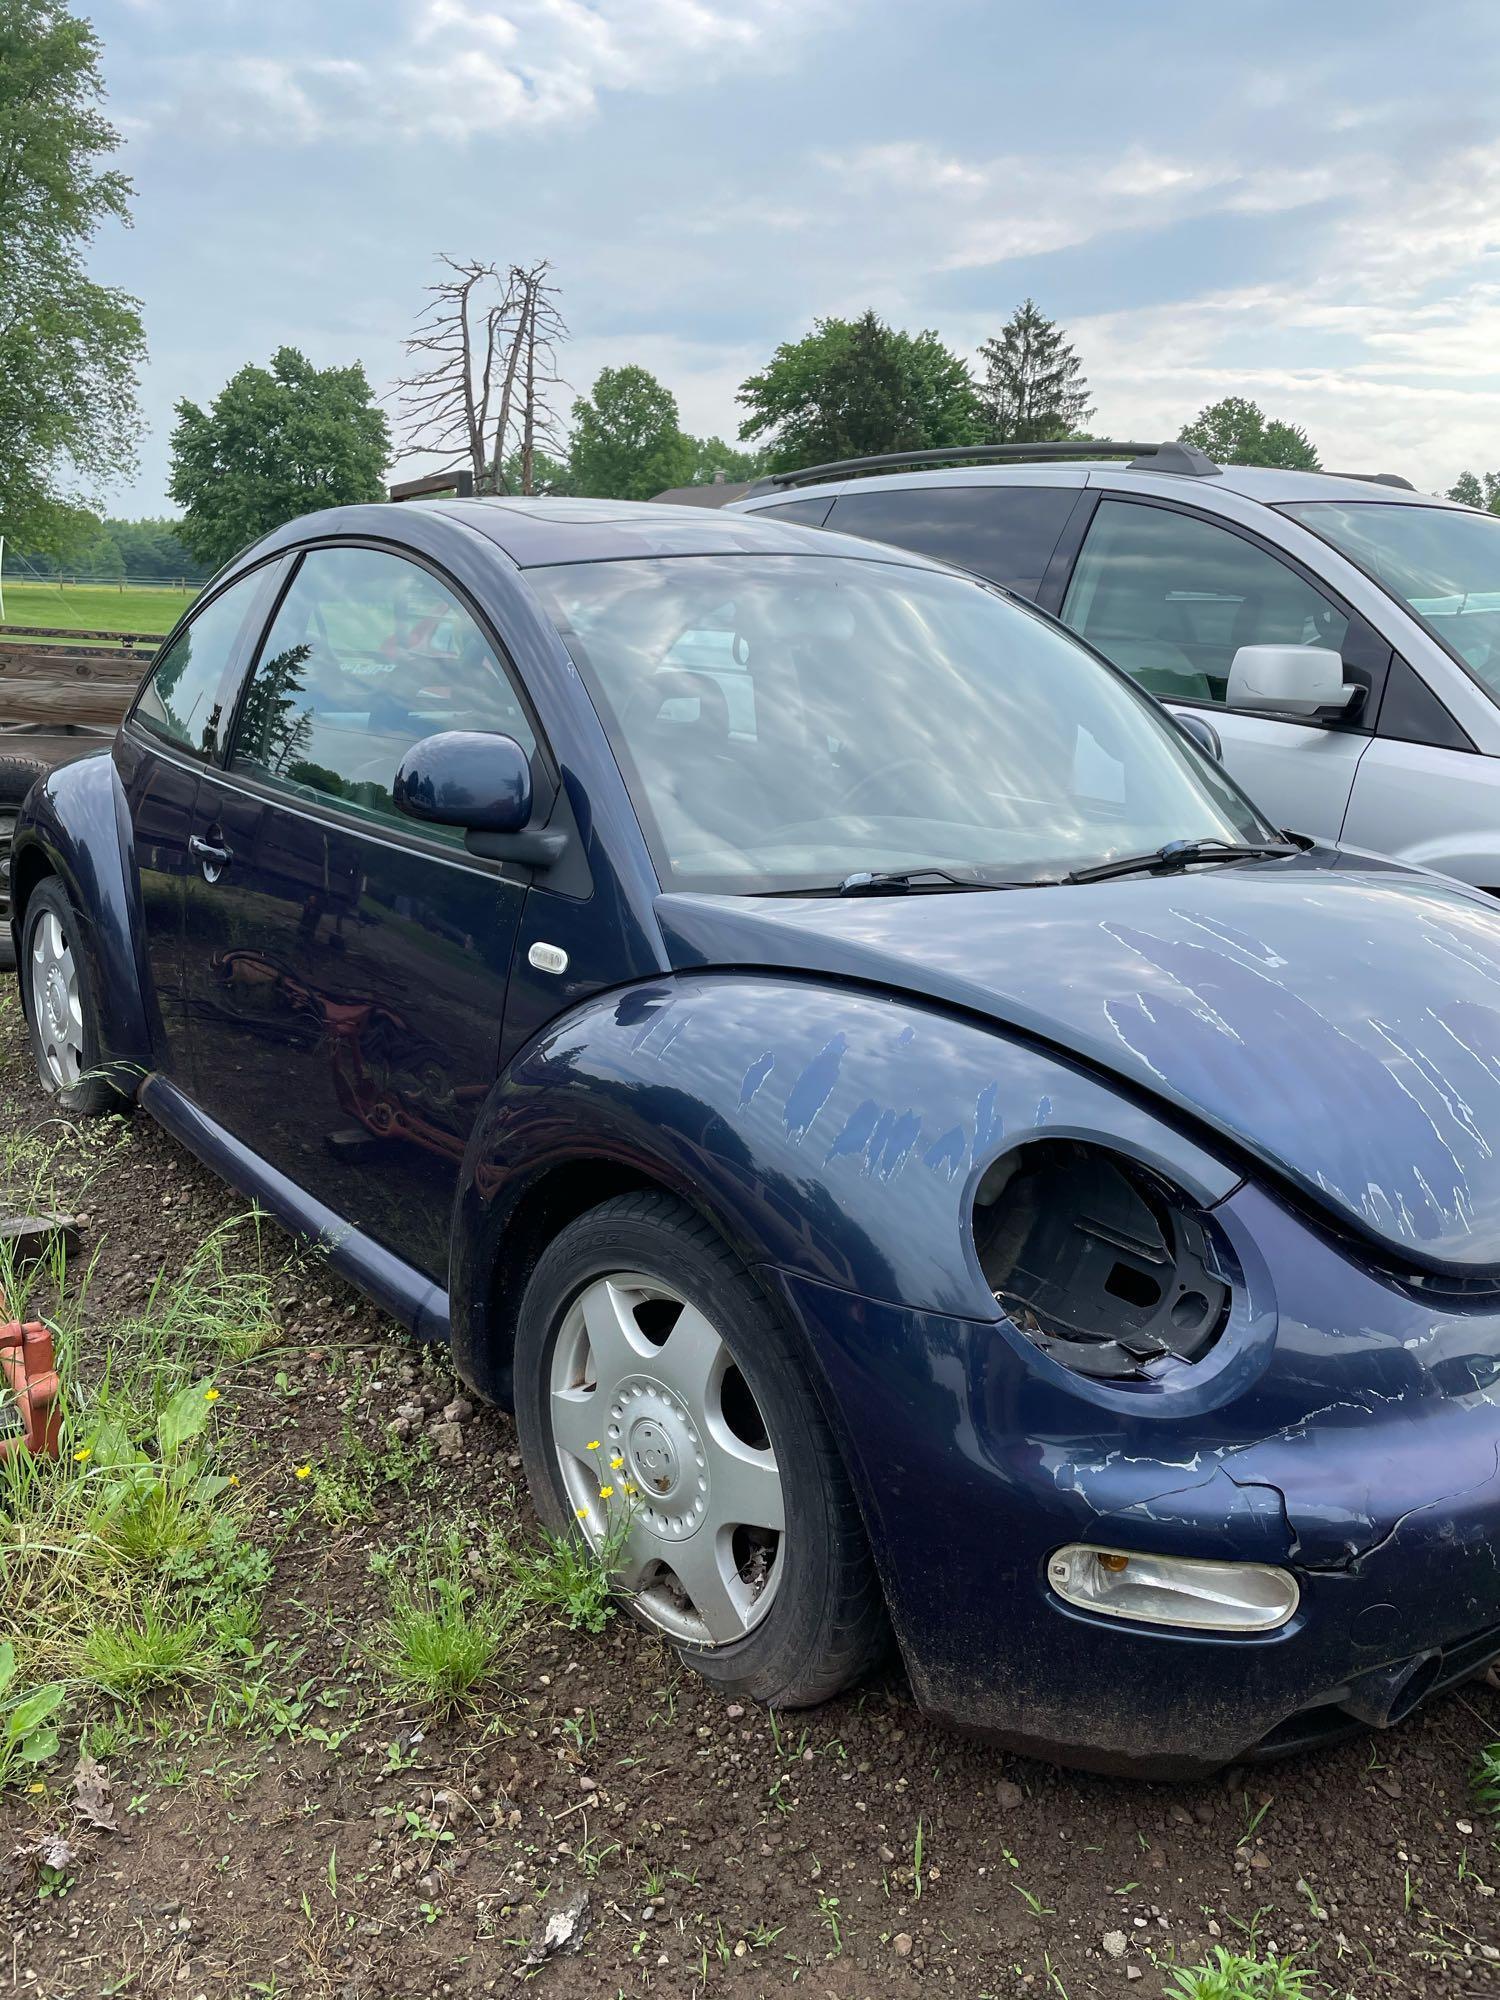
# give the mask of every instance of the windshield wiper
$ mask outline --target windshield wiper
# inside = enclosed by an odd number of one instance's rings
[[[955,874],[938,865],[908,870],[875,872],[861,870],[850,873],[837,885],[836,893],[841,896],[907,893],[920,884],[929,882],[964,890],[1002,886]]]
[[[1151,852],[1120,857],[1071,872],[1060,880],[1074,884],[1104,880],[1137,872],[1166,873],[1178,871],[1194,864],[1225,862],[1242,859],[1267,859],[1282,858],[1301,852],[1299,847],[1289,841],[1276,841],[1239,843],[1211,838],[1171,840]]]

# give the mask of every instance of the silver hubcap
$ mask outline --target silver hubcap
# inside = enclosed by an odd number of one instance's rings
[[[83,1067],[83,1025],[78,975],[72,949],[54,913],[46,911],[33,932],[31,956],[32,1015],[39,1050],[48,1073],[56,1086],[65,1089],[78,1083]]]
[[[723,1340],[704,1315],[658,1279],[623,1271],[592,1282],[569,1307],[554,1350],[549,1402],[553,1440],[568,1498],[592,1546],[610,1553],[620,1585],[635,1594],[639,1610],[674,1638],[714,1647],[742,1638],[767,1614],[781,1575],[785,1518],[781,1481],[760,1413]]]

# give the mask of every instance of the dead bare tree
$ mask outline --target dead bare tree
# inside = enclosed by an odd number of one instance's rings
[[[548,397],[558,384],[557,349],[567,334],[547,261],[525,266],[440,259],[445,275],[428,288],[428,301],[404,347],[419,365],[395,386],[399,447],[404,451],[442,456],[453,467],[467,463],[477,492],[532,492],[536,450],[562,451],[564,431]]]

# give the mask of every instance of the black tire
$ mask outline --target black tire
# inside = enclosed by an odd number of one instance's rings
[[[763,1292],[716,1233],[686,1206],[660,1193],[638,1193],[613,1198],[570,1224],[543,1253],[522,1299],[514,1360],[516,1416],[523,1459],[538,1515],[556,1533],[578,1533],[552,1438],[549,1414],[553,1352],[569,1309],[589,1284],[608,1273],[630,1271],[658,1279],[708,1317],[759,1407],[781,1482],[786,1522],[776,1560],[783,1568],[766,1614],[742,1637],[713,1648],[670,1639],[686,1662],[722,1692],[784,1707],[810,1706],[830,1698],[867,1673],[887,1648],[889,1633],[884,1603],[860,1516],[841,1458],[795,1345]]]
[[[58,725],[50,732],[36,725],[23,725],[0,734],[0,970],[15,968],[17,960],[11,929],[11,850],[19,808],[34,783],[52,769],[106,747],[113,732],[84,725]]]
[[[97,999],[93,989],[89,961],[79,947],[79,919],[68,894],[57,877],[47,877],[34,888],[26,905],[19,968],[25,1013],[34,1062],[41,1085],[71,1116],[96,1116],[128,1108],[129,1100],[101,1070],[102,1056]],[[60,1084],[48,1066],[35,1016],[36,998],[31,985],[31,963],[39,927],[47,918],[55,918],[77,968],[77,981],[81,1022],[81,1075],[73,1084]]]

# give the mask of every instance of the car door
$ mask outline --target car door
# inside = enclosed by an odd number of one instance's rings
[[[1333,839],[1339,838],[1361,757],[1366,752],[1389,661],[1389,650],[1365,621],[1295,565],[1242,529],[1160,502],[1109,496],[1099,501],[1061,605],[1063,620],[1151,693],[1166,701],[1211,711],[1226,766],[1276,824]],[[1338,651],[1345,662],[1345,676],[1367,690],[1354,719],[1331,723],[1251,713],[1225,706],[1229,666],[1240,645],[1309,645]]]
[[[115,743],[114,754],[132,827],[144,949],[150,976],[148,998],[157,1066],[179,1082],[188,1068],[182,953],[184,886],[197,869],[188,849],[201,774],[219,748],[221,719],[282,567],[279,559],[252,571],[202,600],[155,662]]]
[[[195,1101],[237,1140],[345,1220],[427,1275],[445,1283],[452,1194],[468,1134],[495,1075],[511,955],[526,890],[524,872],[468,855],[460,831],[422,826],[395,810],[391,789],[400,758],[415,741],[444,728],[487,730],[515,736],[536,762],[536,735],[497,647],[453,586],[427,568],[387,550],[348,545],[315,548],[299,557],[238,703],[224,767],[204,770],[193,818],[202,863],[185,896],[184,955]]]

